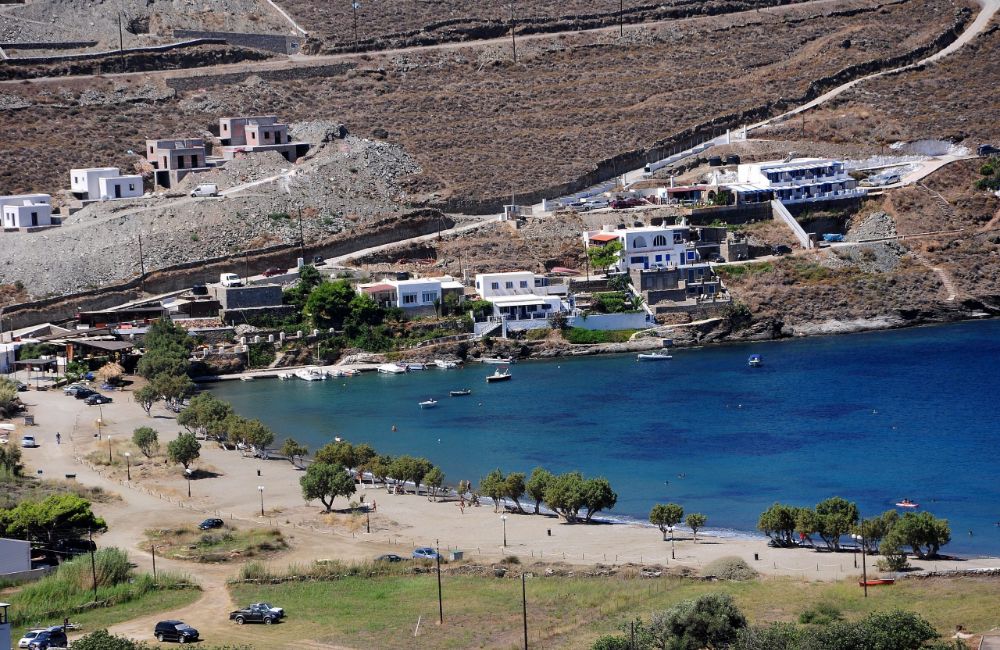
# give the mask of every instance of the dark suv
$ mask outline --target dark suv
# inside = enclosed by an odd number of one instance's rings
[[[201,530],[207,530],[224,527],[224,523],[222,519],[214,518],[209,518],[200,523],[197,527]]]
[[[158,641],[162,642],[169,641],[176,641],[180,643],[185,643],[199,640],[199,634],[197,630],[180,621],[174,620],[169,620],[157,623],[154,629],[154,635]]]
[[[29,650],[46,650],[50,648],[66,648],[68,644],[67,636],[61,627],[55,627],[39,633],[28,645]]]

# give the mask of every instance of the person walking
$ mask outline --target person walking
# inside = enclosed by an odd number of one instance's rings
[[[60,445],[61,443],[61,435],[58,431],[55,436],[56,437],[57,445]]]

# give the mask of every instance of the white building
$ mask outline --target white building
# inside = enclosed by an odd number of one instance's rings
[[[52,225],[51,212],[51,196],[47,194],[30,194],[24,195],[0,196],[0,213],[2,220],[3,228],[8,229],[26,228]]]
[[[396,307],[406,310],[415,310],[427,313],[435,312],[437,307],[444,303],[445,297],[449,294],[455,295],[460,303],[464,300],[464,285],[449,276],[442,277],[395,280],[385,279],[378,282],[358,285],[357,292],[369,295],[383,307]]]
[[[509,320],[525,320],[546,319],[552,314],[571,309],[563,302],[569,288],[565,284],[551,284],[549,278],[527,271],[485,274],[476,274],[475,287],[481,298],[493,303],[493,317],[502,317]]]
[[[618,261],[611,269],[622,272],[631,269],[671,268],[702,263],[694,242],[690,241],[690,227],[681,225],[652,226],[618,229],[613,229],[607,226],[603,230],[584,232],[585,247],[604,246],[614,241],[619,241],[624,245]]]
[[[15,539],[0,538],[0,577],[6,575],[19,573],[31,570],[31,546],[29,542]]]
[[[143,186],[142,177],[137,175],[121,175],[119,168],[108,167],[106,168],[92,168],[74,169],[70,170],[71,191],[76,198],[83,200],[117,199],[139,197],[143,196]]]
[[[739,165],[737,169],[737,182],[742,185],[749,186],[772,192],[774,198],[786,204],[827,201],[863,197],[867,193],[863,188],[859,188],[855,180],[847,174],[843,162],[829,159],[804,158],[787,161],[774,161]]]

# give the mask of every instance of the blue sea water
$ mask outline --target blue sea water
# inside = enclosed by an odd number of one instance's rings
[[[905,496],[951,524],[953,541],[945,550],[955,553],[1000,555],[1000,484],[997,480],[998,401],[1000,396],[1000,320],[904,330],[675,351],[672,361],[636,362],[634,355],[526,362],[513,365],[511,382],[487,385],[484,379],[495,367],[472,363],[462,370],[430,370],[402,375],[370,375],[322,382],[282,381],[230,382],[212,387],[216,395],[231,402],[241,415],[263,419],[282,438],[290,435],[314,450],[338,436],[354,442],[368,442],[382,453],[422,455],[442,467],[450,484],[462,479],[477,481],[492,468],[529,473],[538,464],[556,472],[575,470],[607,477],[620,496],[612,515],[644,520],[653,503],[672,501],[707,515],[710,529],[753,533],[759,513],[775,501],[808,506],[835,495],[857,502],[864,516],[877,515]],[[750,353],[763,354],[764,367],[750,369],[745,362]],[[449,398],[449,389],[472,388],[470,397]],[[437,408],[421,410],[417,403],[430,397],[440,400]]]

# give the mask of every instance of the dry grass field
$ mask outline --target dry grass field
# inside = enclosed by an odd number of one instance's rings
[[[618,153],[639,149],[718,116],[804,96],[813,80],[855,65],[906,53],[929,43],[953,24],[960,6],[950,0],[893,0],[880,4],[864,1],[790,7],[780,15],[764,12],[687,20],[655,27],[632,28],[620,42],[616,33],[586,33],[534,39],[520,48],[518,64],[511,65],[509,50],[497,45],[390,55],[365,55],[358,68],[337,76],[263,82],[253,77],[237,84],[184,91],[165,101],[80,106],[82,89],[64,91],[56,81],[43,86],[7,85],[0,92],[0,107],[14,95],[45,106],[1,113],[5,125],[0,152],[6,163],[0,177],[0,192],[51,191],[63,186],[69,167],[119,165],[129,168],[127,150],[137,150],[145,137],[199,134],[222,114],[275,113],[290,121],[328,118],[344,122],[356,135],[376,135],[403,145],[424,169],[409,190],[436,198],[484,199],[548,188],[590,172],[598,162]]]

